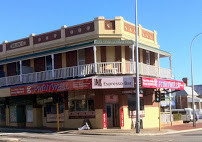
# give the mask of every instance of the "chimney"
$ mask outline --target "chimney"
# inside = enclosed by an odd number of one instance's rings
[[[182,79],[186,86],[190,85],[188,83],[188,78],[187,77]]]

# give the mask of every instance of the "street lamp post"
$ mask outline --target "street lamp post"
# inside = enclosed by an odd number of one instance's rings
[[[202,33],[200,33],[196,35],[192,40],[190,50],[191,48],[191,71],[192,85],[192,101],[193,115],[193,127],[196,127],[195,114],[195,110],[194,105],[195,107],[194,98],[194,92],[193,94],[194,90],[193,76],[193,69],[192,56],[192,48],[193,42],[198,36],[202,34]]]
[[[136,48],[135,52],[136,62],[136,133],[140,133],[140,113],[139,115],[140,110],[140,106],[139,93],[139,74],[138,59],[138,29],[137,14],[137,0],[135,0],[135,29],[136,37],[135,35],[136,39]]]

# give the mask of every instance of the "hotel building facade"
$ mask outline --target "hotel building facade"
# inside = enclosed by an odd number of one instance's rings
[[[126,21],[121,17],[115,17],[115,19],[106,19],[103,17],[99,17],[89,22],[69,27],[64,26],[57,30],[37,35],[32,34],[28,37],[14,41],[9,42],[5,41],[0,46],[0,126],[28,127],[57,127],[57,114],[56,103],[59,102],[59,114],[60,128],[74,129],[82,126],[84,119],[88,119],[93,127],[91,128],[107,129],[115,127],[123,129],[131,129],[135,127],[135,107],[136,103],[135,98],[135,71],[134,51],[135,39],[135,25]],[[184,86],[183,82],[172,80],[171,54],[167,52],[160,50],[157,41],[157,35],[156,31],[151,31],[144,28],[138,24],[139,53],[140,95],[140,106],[141,128],[154,128],[159,126],[159,110],[158,103],[154,101],[155,97],[155,91],[160,88],[182,90]],[[171,68],[161,68],[159,62],[160,58],[167,58]]]

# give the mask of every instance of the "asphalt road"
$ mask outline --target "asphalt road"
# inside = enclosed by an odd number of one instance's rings
[[[47,133],[49,134],[29,133],[0,133],[0,142],[2,138],[3,139],[8,139],[8,140],[13,138],[18,139],[22,142],[69,142],[116,142],[132,142],[130,141],[137,142],[135,141],[140,142],[202,142],[202,131],[193,131],[195,132],[190,132],[175,134],[164,135],[152,136],[145,136],[141,135],[137,136],[138,135],[130,136],[116,136],[96,135],[79,135],[65,134]]]

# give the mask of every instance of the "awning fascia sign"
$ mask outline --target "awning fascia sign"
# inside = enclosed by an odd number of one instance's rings
[[[54,92],[58,92],[74,90],[91,89],[92,89],[92,80],[90,79],[81,79],[79,80],[70,80],[66,81],[52,82],[42,83],[27,85],[23,86],[13,87],[10,88],[10,92],[11,96],[25,95],[34,94],[38,94]]]
[[[168,89],[183,90],[184,90],[184,82],[180,81],[172,80],[162,79],[154,78],[142,77],[142,84],[141,84],[143,88],[157,88]]]
[[[133,45],[134,43],[134,41],[132,40],[94,40],[94,45]]]

